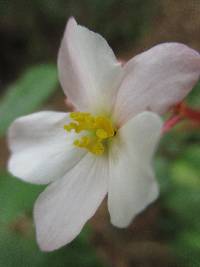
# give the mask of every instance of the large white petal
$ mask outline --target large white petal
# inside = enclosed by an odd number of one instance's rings
[[[134,118],[129,121],[119,130],[110,152],[110,177],[108,195],[108,206],[111,218],[111,222],[116,226],[120,227],[124,227],[128,226],[133,218],[153,201],[158,197],[158,186],[155,180],[151,165],[151,161],[157,144],[160,137],[160,135],[162,124],[160,117],[154,113],[148,112],[144,112],[139,114]]]
[[[65,93],[69,99],[78,110],[96,112],[101,112],[103,111],[108,112],[111,108],[119,81],[122,73],[122,69],[120,64],[115,57],[113,52],[103,37],[77,24],[74,18],[70,18],[67,24],[66,28],[59,52],[58,59],[58,66],[60,81]]]
[[[168,110],[171,106],[180,101],[186,96],[198,80],[200,76],[200,54],[186,46],[178,43],[165,43],[156,46],[128,61],[124,68],[124,75],[123,80],[118,92],[114,112],[120,126],[133,116],[143,111],[147,110],[162,114]]]
[[[46,188],[46,190],[41,194],[36,202],[34,210],[34,217],[36,225],[37,240],[42,250],[49,251],[57,249],[73,240],[77,236],[88,219],[93,216],[93,215],[107,193],[108,185],[108,161],[103,157],[96,157],[89,153],[60,180],[56,181]]]
[[[78,149],[72,144],[75,137],[73,133],[66,133],[63,126],[69,122],[69,117],[67,113],[44,111],[19,118],[13,122],[9,130],[9,134],[8,138],[11,155],[8,165],[9,171],[14,175],[28,182],[43,184],[48,183],[58,178],[60,178],[84,156],[85,152],[83,149]]]

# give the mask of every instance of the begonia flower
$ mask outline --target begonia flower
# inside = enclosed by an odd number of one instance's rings
[[[8,168],[11,173],[25,181],[37,184],[50,184],[41,194],[35,203],[34,212],[37,240],[42,250],[47,251],[57,249],[73,240],[80,232],[88,219],[92,217],[104,198],[108,195],[108,207],[112,224],[118,227],[127,227],[136,215],[143,210],[158,197],[159,191],[152,167],[152,159],[162,131],[162,121],[160,116],[185,97],[199,79],[200,71],[200,54],[181,43],[165,43],[157,45],[131,59],[122,66],[103,37],[77,24],[74,18],[70,18],[67,24],[58,57],[58,68],[60,81],[65,94],[76,110],[72,113],[44,111],[25,116],[15,120],[9,130],[9,145],[11,152]]]

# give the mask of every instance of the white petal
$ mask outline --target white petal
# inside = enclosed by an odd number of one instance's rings
[[[43,184],[47,183],[61,177],[71,168],[85,155],[85,150],[76,148],[73,144],[74,134],[68,133],[64,130],[63,126],[69,122],[68,113],[44,111],[21,117],[14,121],[9,130],[9,134],[8,138],[11,155],[8,165],[9,171],[14,175],[28,182]]]
[[[153,201],[158,197],[158,186],[155,180],[151,165],[151,161],[157,144],[160,137],[160,135],[162,124],[160,117],[154,113],[148,112],[144,112],[139,114],[134,118],[129,121],[120,129],[112,146],[111,145],[110,162],[110,178],[108,194],[108,206],[111,218],[111,222],[116,226],[120,227],[124,227],[128,226],[133,218]]]
[[[116,59],[113,52],[103,37],[77,24],[74,18],[70,18],[67,24],[66,28],[59,52],[58,59],[58,66],[60,81],[65,93],[74,106],[79,110],[83,110],[93,112],[106,111],[110,110],[122,72],[121,64]]]
[[[96,157],[89,153],[60,180],[53,183],[41,194],[36,202],[34,210],[34,215],[36,226],[37,240],[42,250],[47,251],[52,251],[72,241],[77,236],[88,219],[93,216],[93,215],[107,193],[108,185],[108,163],[106,159],[102,157]]]
[[[118,92],[115,108],[115,116],[118,120],[120,126],[133,116],[143,111],[147,110],[162,114],[167,111],[170,107],[183,99],[187,95],[198,80],[200,76],[200,56],[197,52],[182,44],[174,43],[165,43],[156,46],[130,60],[124,67],[124,75],[122,83]]]

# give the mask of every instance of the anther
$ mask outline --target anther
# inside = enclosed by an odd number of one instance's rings
[[[79,138],[81,139],[76,139],[73,143],[75,146],[86,149],[92,153],[97,155],[101,155],[104,153],[107,139],[112,137],[115,135],[116,131],[111,122],[109,119],[103,116],[93,116],[89,113],[83,112],[72,112],[71,114],[70,112],[70,117],[73,121],[68,124],[69,125],[64,125],[64,129],[68,132],[74,130],[77,134],[84,130],[88,134],[81,137]]]

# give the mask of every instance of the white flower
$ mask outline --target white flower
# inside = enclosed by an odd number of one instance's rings
[[[199,78],[200,70],[200,57],[198,53],[182,44],[174,43],[160,44],[133,58],[122,67],[103,37],[77,24],[72,17],[68,22],[58,57],[58,66],[60,81],[66,95],[79,112],[71,113],[65,113],[46,111],[37,113],[19,118],[11,126],[9,132],[9,144],[11,152],[9,163],[9,171],[23,180],[33,183],[42,184],[51,183],[37,199],[34,210],[34,216],[38,242],[42,250],[49,251],[56,249],[68,243],[77,236],[86,222],[94,213],[104,198],[108,193],[108,207],[112,223],[119,227],[127,227],[134,217],[158,197],[158,186],[151,165],[152,157],[161,134],[162,122],[158,114],[162,114],[175,104],[185,97]]]

